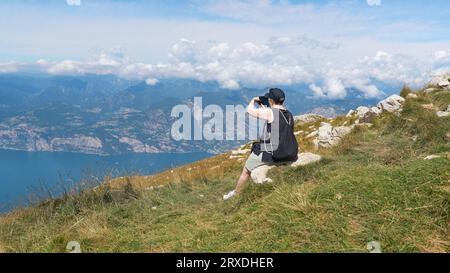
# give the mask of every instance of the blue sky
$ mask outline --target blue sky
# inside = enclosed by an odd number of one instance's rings
[[[2,0],[0,4],[0,43],[0,60],[19,60],[30,61],[41,58],[49,58],[60,59],[86,56],[94,50],[120,44],[129,47],[133,56],[144,61],[163,61],[169,46],[182,37],[187,38],[208,40],[212,35],[216,41],[223,37],[228,42],[244,42],[246,37],[261,42],[278,33],[307,34],[312,37],[332,39],[336,37],[369,37],[382,41],[392,41],[405,43],[436,42],[450,42],[450,9],[442,8],[448,5],[448,1],[420,1],[382,0],[379,6],[370,6],[366,0],[332,1],[195,1],[167,0],[163,1],[133,0],[124,1],[114,0],[79,0],[81,4],[72,6],[68,5],[66,0]],[[202,24],[202,29],[175,33],[174,24]],[[286,10],[311,5],[311,9],[306,12],[300,11],[296,14],[287,15]],[[149,37],[145,43],[139,36],[157,34],[158,41],[149,41],[157,37]],[[158,43],[161,48],[150,47],[150,53],[144,48],[150,43]],[[231,27],[222,29],[222,33],[215,33],[214,28],[218,25]],[[257,32],[248,37],[248,29],[258,28]],[[270,29],[266,35],[260,32],[259,27]],[[239,10],[239,3],[247,3],[244,8]],[[160,28],[161,32],[151,31],[152,27]],[[120,35],[113,35],[118,25]],[[305,13],[309,19],[301,20]],[[331,22],[326,24],[321,20]]]
[[[173,76],[192,77],[202,80],[214,79],[231,88],[259,83],[308,83],[318,96],[342,96],[342,86],[349,87],[357,86],[368,90],[367,94],[377,94],[371,84],[372,80],[421,83],[432,73],[447,73],[450,56],[450,11],[447,0],[428,1],[374,0],[311,1],[231,0],[152,1],[136,0],[129,1],[109,0],[4,0],[0,2],[0,72],[18,71],[22,69],[43,69],[51,73],[116,73],[123,76],[149,78],[151,83],[157,78]],[[386,73],[398,73],[395,79]],[[412,70],[411,66],[423,67]]]

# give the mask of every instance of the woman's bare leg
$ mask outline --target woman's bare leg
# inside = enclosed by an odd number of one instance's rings
[[[236,193],[238,193],[242,190],[245,185],[245,184],[250,176],[250,172],[244,167],[242,172],[237,182],[236,188],[235,189]]]
[[[250,176],[250,172],[244,167],[244,168],[237,182],[237,184],[234,190],[223,196],[223,200],[227,200],[233,197],[242,190],[245,185],[245,184]]]

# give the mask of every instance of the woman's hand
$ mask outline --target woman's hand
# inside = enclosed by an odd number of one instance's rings
[[[255,97],[251,99],[253,100],[250,101],[250,103],[254,103],[259,101],[259,97]]]

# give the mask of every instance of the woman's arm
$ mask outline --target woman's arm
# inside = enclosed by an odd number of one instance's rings
[[[256,118],[262,119],[271,122],[273,121],[273,113],[271,109],[264,106],[263,106],[260,108],[255,107],[256,102],[260,99],[257,96],[250,101],[248,106],[247,107],[247,111],[249,114],[250,115]]]

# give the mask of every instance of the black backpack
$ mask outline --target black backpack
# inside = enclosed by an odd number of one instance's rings
[[[288,111],[280,110],[279,113],[280,113],[279,132],[280,139],[278,147],[274,152],[273,150],[272,156],[275,162],[294,161],[298,160],[298,143],[295,136],[293,131],[294,125],[294,120],[292,114]]]

